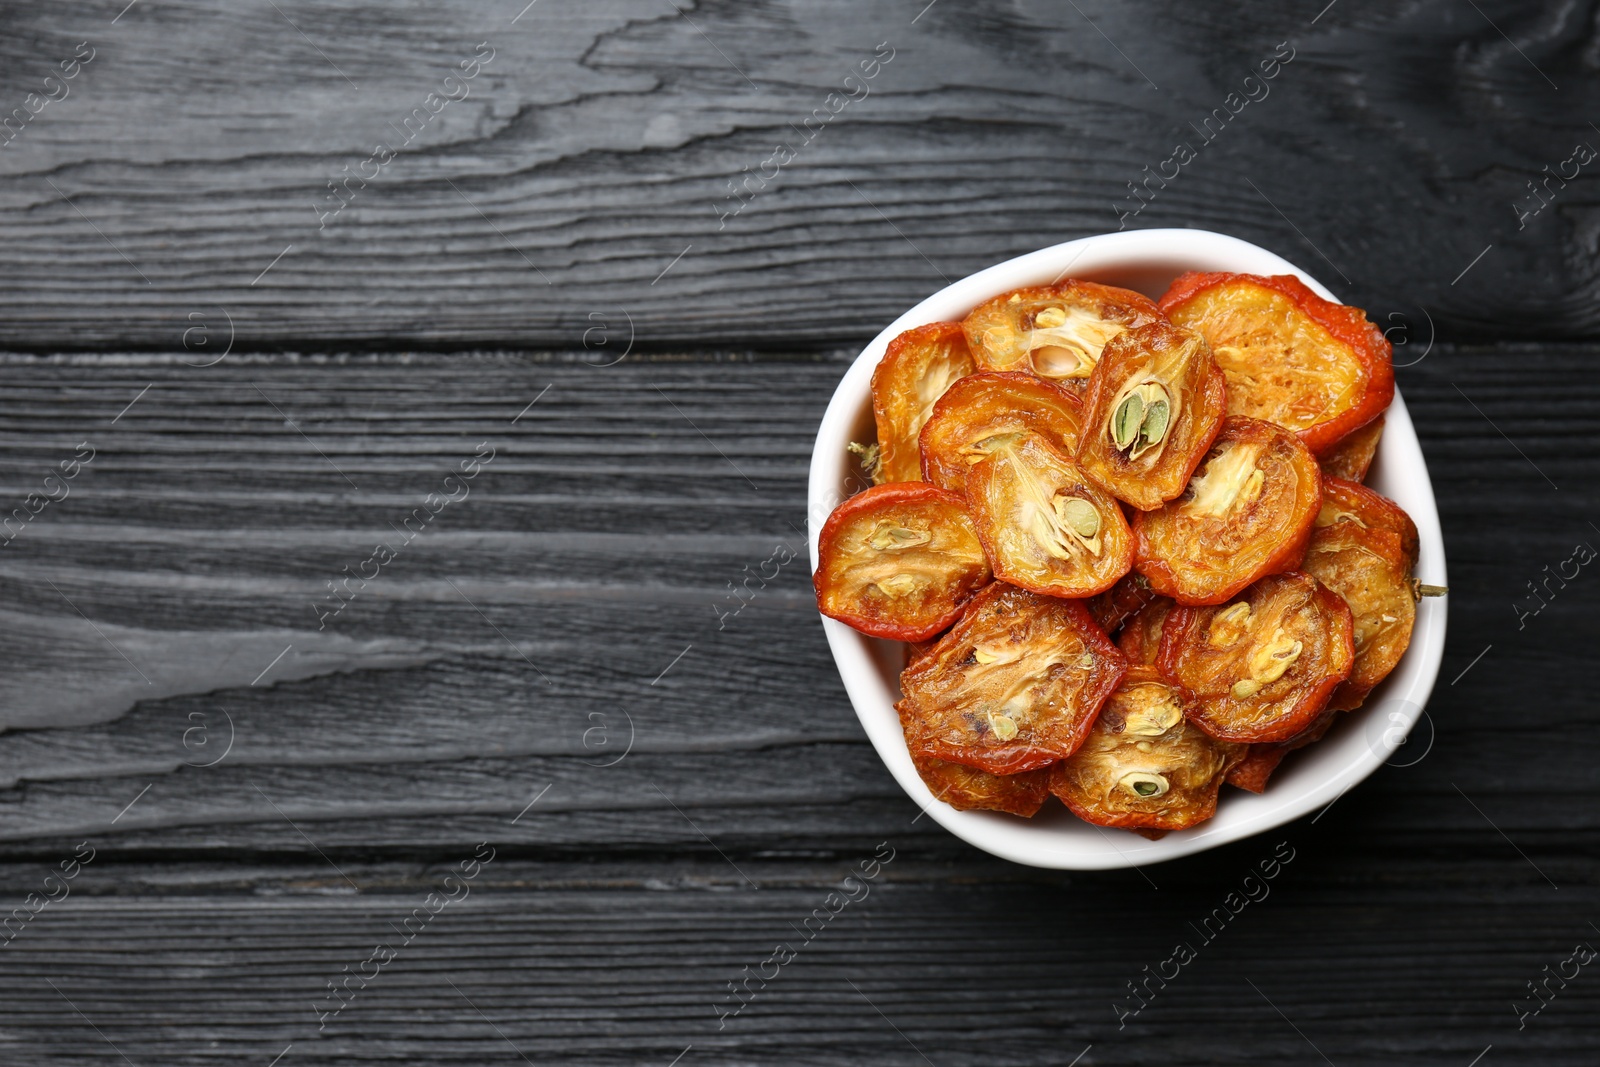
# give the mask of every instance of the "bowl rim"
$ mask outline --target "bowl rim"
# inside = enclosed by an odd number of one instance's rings
[[[914,768],[893,708],[902,654],[900,643],[875,640],[820,615],[833,657],[859,721],[897,783],[926,814],[965,842],[1014,863],[1053,869],[1097,870],[1144,866],[1189,855],[1270,830],[1332,803],[1389,759],[1423,716],[1443,658],[1448,596],[1419,603],[1411,645],[1396,668],[1360,710],[1346,714],[1330,736],[1274,776],[1274,787],[1259,795],[1239,790],[1225,790],[1214,819],[1155,841],[1082,823],[1057,803],[1031,821],[997,812],[958,811],[935,799]],[[820,423],[809,472],[807,533],[812,573],[817,567],[819,530],[832,508],[849,494],[842,492],[853,465],[845,447],[865,416],[870,423],[870,377],[889,340],[906,329],[933,321],[957,320],[978,303],[1006,291],[1071,276],[1139,288],[1166,274],[1161,286],[1186,269],[1294,275],[1327,300],[1339,299],[1312,275],[1274,253],[1238,238],[1199,229],[1147,229],[1100,234],[1068,241],[1006,260],[946,285],[900,315],[861,350],[843,376]],[[1404,401],[1397,388],[1369,483],[1401,504],[1417,524],[1421,549],[1415,574],[1426,584],[1447,585],[1444,547],[1431,480]]]

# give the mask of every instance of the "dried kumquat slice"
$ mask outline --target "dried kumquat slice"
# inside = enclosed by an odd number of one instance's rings
[[[1156,591],[1189,605],[1219,604],[1264,575],[1289,570],[1300,563],[1322,500],[1320,471],[1313,456],[1295,436],[1277,424],[1230,415],[1184,493],[1158,509],[1134,515],[1135,565]]]
[[[872,636],[908,641],[928,639],[954,623],[975,591],[990,581],[991,574],[971,520],[961,498],[924,483],[899,483],[875,486],[845,501],[833,511],[819,535],[819,562],[813,581],[820,612]]]
[[[1222,273],[1186,273],[1175,280],[1158,304],[1173,324],[1204,333],[1227,380],[1228,413],[1273,421],[1298,434],[1312,451],[1321,455],[1386,410],[1394,396],[1392,345],[1359,309],[1324,300],[1293,275],[1264,276]]]
[[[1157,665],[1163,676],[1190,690],[1196,697],[1190,718],[1201,729],[1220,740],[1248,743],[1284,741],[1306,729],[1325,709],[1332,691],[1351,674],[1354,657],[1352,616],[1344,600],[1308,574],[1291,572],[1265,577],[1228,605],[1175,608],[1165,619]]]
[[[1125,329],[1164,319],[1156,304],[1138,292],[1069,278],[1058,284],[1020,289],[999,295],[975,308],[962,323],[974,359],[986,370],[1027,371],[1081,392],[1106,343]]]
[[[981,371],[970,375],[953,384],[936,404],[919,437],[923,479],[953,492],[964,493],[969,470],[996,450],[1026,434],[1036,434],[1067,457],[1076,452],[1082,407],[1077,396],[1053,383],[1026,373]]]
[[[1127,621],[1118,635],[1116,643],[1128,658],[1131,664],[1154,665],[1158,657],[1164,621],[1176,603],[1169,598],[1157,596]]]
[[[1382,529],[1390,531],[1400,538],[1403,558],[1408,571],[1416,565],[1420,551],[1420,541],[1414,521],[1398,504],[1363,485],[1335,477],[1323,478],[1321,505],[1313,525],[1319,529],[1341,521],[1352,522],[1364,529]]]
[[[1224,376],[1212,358],[1203,335],[1163,323],[1151,323],[1125,331],[1107,343],[1087,385],[1083,423],[1076,459],[1087,474],[1119,499],[1147,512],[1180,495],[1222,426],[1227,404]]]
[[[1328,707],[1338,710],[1352,710],[1362,704],[1368,693],[1394,670],[1410,643],[1416,615],[1416,589],[1410,576],[1415,559],[1415,528],[1411,525],[1411,548],[1404,533],[1386,526],[1364,524],[1349,517],[1316,527],[1302,568],[1344,599],[1353,614],[1355,661],[1350,677],[1334,692]],[[1397,505],[1383,501],[1403,516]],[[1384,518],[1393,518],[1384,508]]]
[[[1268,781],[1282,761],[1289,753],[1320,740],[1334,723],[1338,714],[1330,709],[1321,715],[1306,730],[1283,742],[1250,745],[1245,759],[1230,769],[1226,775],[1226,783],[1258,794],[1264,792]]]
[[[1173,830],[1188,828],[1213,817],[1224,775],[1247,755],[1246,745],[1216,740],[1194,726],[1185,713],[1191,702],[1189,693],[1162,678],[1152,667],[1131,666],[1121,685],[1106,702],[1083,744],[1073,754],[1050,769],[1049,789],[1079,817],[1097,826],[1132,829]]]
[[[961,764],[924,755],[913,749],[911,755],[916,770],[935,797],[958,811],[973,810],[999,811],[1030,818],[1039,811],[1048,795],[1048,769],[1044,768],[1007,775],[997,775]]]
[[[1325,476],[1336,477],[1359,483],[1364,481],[1376,456],[1386,417],[1380,414],[1376,419],[1346,436],[1318,458]]]
[[[1151,602],[1161,598],[1150,588],[1147,580],[1136,572],[1131,572],[1122,578],[1110,589],[1088,600],[1086,606],[1097,623],[1110,634],[1114,635],[1132,618]]]
[[[976,369],[959,323],[938,322],[908,330],[891,340],[872,377],[871,392],[878,439],[876,461],[871,472],[876,483],[914,482],[922,479],[918,437],[936,402],[952,384]]]
[[[998,581],[977,595],[955,626],[932,651],[911,664],[902,674],[902,722],[910,749],[917,755],[955,762],[997,775],[1009,775],[1044,767],[1071,754],[1081,744],[1102,704],[1122,679],[1127,662],[1079,602],[1043,596]]]
[[[1133,536],[1118,502],[1084,474],[1073,461],[1030,434],[1003,446],[972,468],[967,477],[967,498],[988,559],[998,578],[1034,592],[1063,597],[1088,597],[1109,589],[1130,570],[1133,558]]]

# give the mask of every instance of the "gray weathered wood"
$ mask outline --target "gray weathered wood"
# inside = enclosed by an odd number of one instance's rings
[[[803,557],[804,477],[814,424],[843,367],[836,362],[696,364],[630,361],[606,369],[509,355],[456,358],[419,354],[338,361],[253,358],[197,371],[164,357],[13,359],[0,409],[0,487],[18,504],[80,440],[97,449],[63,501],[51,504],[2,550],[8,603],[0,638],[17,667],[4,680],[6,722],[19,727],[82,725],[84,730],[13,733],[0,748],[0,775],[25,789],[0,834],[13,839],[91,831],[152,781],[156,784],[118,826],[147,846],[188,843],[218,822],[293,845],[298,836],[267,804],[267,795],[292,816],[325,820],[333,842],[456,842],[417,822],[448,811],[467,821],[518,811],[536,789],[553,782],[546,808],[564,815],[517,831],[569,845],[597,834],[699,840],[662,803],[657,787],[736,805],[707,819],[739,826],[747,813],[847,800],[873,806],[896,799],[846,707],[814,614]],[[1435,469],[1454,570],[1451,677],[1488,642],[1544,654],[1518,627],[1513,600],[1586,534],[1584,490],[1595,456],[1569,449],[1542,400],[1565,377],[1562,402],[1573,415],[1594,408],[1600,388],[1576,375],[1589,350],[1477,351],[1442,347],[1403,375]],[[319,631],[329,583],[370,556],[482,441],[496,453],[468,489]],[[797,556],[741,613],[729,588],[783,547]],[[1547,699],[1523,714],[1559,723],[1584,691],[1578,677],[1546,676]],[[1578,584],[1526,626],[1566,634],[1586,607]],[[1525,678],[1501,675],[1494,656],[1473,677],[1472,693],[1489,701],[1514,700]],[[225,763],[200,742],[232,722],[235,742]],[[1578,788],[1587,776],[1575,762],[1549,771]],[[604,770],[625,743],[630,719],[636,741],[628,761]],[[1534,467],[1568,487],[1553,491]]]
[[[1527,183],[1563,169],[1578,141],[1600,146],[1587,56],[1596,44],[1591,19],[1511,5],[1434,0],[1397,9],[1315,4],[1241,13],[1171,3],[1047,5],[1004,11],[958,0],[696,5],[609,0],[579,4],[449,3],[372,10],[361,4],[137,3],[113,22],[115,5],[76,1],[0,13],[0,114],[20,105],[85,40],[95,57],[0,150],[0,344],[39,351],[136,345],[177,351],[195,316],[232,317],[241,347],[326,346],[384,338],[455,347],[489,344],[576,346],[603,315],[646,345],[808,346],[869,334],[945,280],[1054,242],[1129,225],[1211,227],[1264,244],[1309,269],[1382,322],[1460,337],[1593,336],[1597,306],[1589,177],[1549,185],[1554,204],[1519,222],[1517,204],[1536,205]],[[378,144],[403,144],[406,121],[434,90],[456,94],[387,165],[363,165]],[[1129,186],[1160,170],[1180,142],[1198,154],[1135,215]],[[442,83],[481,41],[494,57],[464,89]],[[377,173],[328,221],[329,181]],[[1282,43],[1294,58],[1264,85],[1244,82]],[[890,55],[863,86],[860,65]]]
[[[671,4],[613,0],[400,5],[69,0],[0,12],[0,618],[0,1060],[8,1064],[896,1064],[1593,1064],[1600,1043],[1591,966],[1519,1029],[1516,1004],[1596,930],[1594,596],[1589,570],[1529,593],[1583,541],[1596,542],[1596,281],[1589,169],[1518,227],[1528,181],[1599,139],[1591,13],[1494,3],[1200,8],[1157,1],[996,7],[955,0]],[[730,587],[802,541],[811,435],[840,373],[864,339],[943,281],[1052,242],[1116,228],[1132,182],[1158,166],[1283,40],[1295,57],[1128,225],[1211,227],[1258,242],[1305,266],[1388,328],[1440,501],[1452,579],[1450,637],[1424,757],[1380,772],[1313,820],[1147,872],[1043,873],[985,857],[919,816],[864,741],[821,637],[802,557],[786,564],[736,616]],[[329,983],[368,958],[483,841],[496,859],[323,1031],[316,1011]],[[326,182],[365,160],[481,41],[495,57],[339,215],[318,228]],[[790,942],[860,861],[886,846],[896,858],[736,1017],[719,1026],[732,982]],[[388,541],[483,441],[495,458],[324,627],[328,585]],[[1212,943],[1193,930],[1281,840],[1296,858]],[[1124,1028],[1116,1008],[1181,939],[1200,955]],[[95,57],[19,131],[2,127],[82,41]],[[758,172],[780,141],[799,150],[735,216],[728,183]],[[804,141],[877,45],[887,60],[859,98]],[[96,850],[63,899],[28,915],[76,848]],[[51,473],[92,447],[67,496]]]
[[[1452,568],[1451,644],[1430,712],[1437,738],[1419,764],[1382,770],[1316,820],[1147,872],[1034,872],[984,857],[918,816],[866,743],[838,685],[798,564],[718,631],[712,601],[782,540],[799,547],[810,436],[844,360],[626,361],[607,368],[531,353],[241,357],[201,370],[156,355],[7,357],[0,406],[0,493],[19,502],[78,441],[92,441],[95,460],[0,553],[8,720],[32,725],[0,736],[0,893],[17,908],[82,840],[98,851],[65,901],[44,908],[0,954],[7,1061],[91,1064],[132,1063],[263,1064],[292,1044],[282,1063],[522,1061],[629,1063],[711,1062],[1064,1063],[1176,1062],[1229,1064],[1319,1061],[1297,1028],[1335,1063],[1465,1064],[1492,1042],[1503,1062],[1589,1063],[1596,1045],[1593,989],[1580,977],[1521,1032],[1512,1004],[1593,931],[1596,723],[1584,653],[1593,636],[1592,590],[1579,578],[1520,629],[1511,603],[1588,529],[1596,454],[1582,428],[1599,402],[1589,346],[1436,347],[1400,377],[1433,470]],[[497,452],[471,487],[320,635],[310,600],[485,439]],[[320,1035],[314,1002],[484,840],[499,850],[464,903],[452,906]],[[1127,983],[1161,960],[1282,839],[1297,858],[1145,1011],[1117,1029]],[[851,906],[722,1031],[728,983],[762,962],[881,841],[897,851],[866,900]],[[583,732],[603,720],[620,740],[629,714],[637,741],[623,761]],[[223,760],[186,730],[202,722],[220,744],[227,709],[237,740]],[[289,643],[295,648],[253,687],[256,674]],[[147,688],[108,638],[157,684]]]

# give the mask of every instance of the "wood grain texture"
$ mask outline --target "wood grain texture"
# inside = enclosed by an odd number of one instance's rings
[[[0,1063],[25,1065],[696,1064],[1262,1064],[1591,1065],[1600,1047],[1600,980],[1588,966],[1534,1016],[1529,986],[1600,935],[1594,574],[1550,578],[1577,545],[1600,542],[1594,162],[1533,194],[1528,186],[1600,139],[1594,4],[1198,5],[619,0],[406,4],[65,0],[0,8],[0,802]],[[925,819],[884,770],[852,714],[818,624],[804,559],[806,472],[817,420],[854,351],[903,308],[951,279],[1024,251],[1117,227],[1202,226],[1254,240],[1305,267],[1388,329],[1440,503],[1453,590],[1445,667],[1414,747],[1317,817],[1171,865],[1097,874],[1034,871],[978,854]],[[1295,857],[1218,935],[1197,930],[1277,850]],[[1181,941],[1198,954],[1135,1015],[1131,989]],[[397,954],[335,1015],[327,991],[383,944]],[[465,859],[493,848],[464,897],[411,933]],[[1129,190],[1181,143],[1196,154],[1141,207]],[[1227,102],[1282,42],[1293,51],[1260,100]],[[873,853],[894,856],[814,937],[819,921]],[[798,956],[765,976],[777,943]]]
[[[815,347],[868,334],[946,280],[1050,243],[1128,225],[1212,227],[1258,242],[1303,265],[1381,321],[1458,339],[1594,336],[1597,325],[1595,165],[1563,167],[1580,141],[1600,147],[1592,4],[1537,10],[1505,2],[1219,8],[1172,3],[999,6],[949,0],[679,5],[618,0],[402,5],[184,2],[122,5],[72,1],[0,11],[0,116],[25,108],[0,149],[0,344],[21,350],[178,349],[195,315],[233,318],[240,350],[373,344],[381,339],[452,348],[491,345],[576,347],[600,315],[629,319],[640,346]],[[1182,143],[1196,155],[1137,212],[1129,185],[1160,169]],[[494,55],[465,89],[443,81],[482,41]],[[1263,86],[1244,82],[1282,41],[1295,57]],[[44,81],[83,41],[94,56],[68,83]],[[870,82],[846,82],[882,43],[885,57]],[[29,93],[67,94],[30,116]],[[366,165],[381,142],[399,155]],[[337,202],[327,186],[356,174]],[[430,92],[463,97],[430,105]]]
[[[326,981],[363,960],[419,902],[424,893],[378,893],[340,900],[297,895],[260,899],[173,894],[80,906],[71,899],[6,951],[10,1016],[0,1042],[11,1062],[120,1063],[108,1040],[137,1064],[264,1064],[292,1044],[282,1063],[671,1063],[845,1063],[968,1065],[1071,1062],[1109,1064],[1144,1062],[1281,1064],[1319,1062],[1319,1048],[1336,1064],[1467,1063],[1492,1041],[1504,1062],[1583,1063],[1595,1044],[1595,991],[1576,982],[1518,1034],[1510,988],[1569,951],[1576,908],[1550,906],[1550,891],[1499,889],[1499,907],[1438,899],[1438,889],[1410,881],[1386,886],[1381,901],[1363,900],[1301,839],[1299,857],[1273,882],[1274,893],[1246,909],[1208,945],[1190,930],[1238,879],[1222,875],[1186,902],[1181,887],[1121,881],[1117,893],[1063,884],[886,882],[833,919],[732,1019],[727,983],[764,961],[825,898],[826,888],[763,887],[760,891],[550,887],[484,889],[444,912],[321,1032],[313,1006]],[[1195,942],[1200,956],[1119,1031],[1112,1001],[1132,1002],[1122,985],[1167,955],[1178,938]]]
[[[1399,375],[1439,493],[1453,587],[1446,667],[1429,709],[1435,739],[1419,763],[1384,769],[1317,818],[1172,865],[1102,874],[1036,872],[983,857],[919,816],[865,742],[836,677],[798,560],[718,630],[729,583],[803,536],[806,469],[816,421],[846,365],[843,356],[644,360],[589,367],[594,353],[235,355],[204,369],[158,354],[10,356],[0,360],[0,501],[20,503],[85,440],[95,458],[0,551],[6,732],[0,741],[0,914],[20,906],[82,841],[97,851],[64,900],[44,907],[0,952],[6,1062],[228,1064],[305,1063],[672,1063],[755,1063],[1027,1064],[1210,1063],[1465,1064],[1493,1043],[1493,1062],[1592,1063],[1598,989],[1587,969],[1520,1031],[1514,1002],[1594,932],[1597,726],[1583,649],[1595,638],[1589,571],[1523,619],[1513,602],[1593,531],[1595,348],[1583,345],[1435,346]],[[316,1010],[329,982],[361,964],[481,841],[498,850],[463,902],[448,907],[321,1031]],[[323,629],[312,605],[486,440],[495,458]],[[873,883],[731,1020],[728,984],[762,963],[884,841],[896,855]],[[1296,852],[1270,890],[1207,944],[1192,930],[1282,840]],[[1120,1030],[1117,1004],[1182,939],[1199,957]]]

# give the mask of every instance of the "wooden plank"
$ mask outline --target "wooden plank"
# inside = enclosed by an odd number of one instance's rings
[[[467,896],[428,922],[401,927],[444,875],[426,871],[407,888],[340,897],[303,885],[252,893],[171,893],[71,898],[49,908],[8,947],[0,982],[10,1005],[0,1044],[12,1062],[105,1063],[121,1060],[193,1065],[266,1063],[292,1045],[282,1062],[541,1063],[750,1063],[828,1064],[872,1059],[894,1064],[1117,1063],[1162,1059],[1201,1064],[1313,1062],[1465,1064],[1490,1044],[1505,1062],[1590,1063],[1596,1042],[1595,989],[1577,980],[1519,1032],[1513,1005],[1528,980],[1593,936],[1579,894],[1493,885],[1493,896],[1394,870],[1387,881],[1352,876],[1342,844],[1319,827],[1293,831],[1289,864],[1234,916],[1198,927],[1274,848],[1268,839],[1229,849],[1230,866],[1208,863],[1207,879],[1147,886],[1134,875],[1031,879],[901,879],[899,854],[870,884],[850,884],[856,903],[826,905],[828,883],[711,891],[691,884],[574,887],[541,881],[538,866],[498,856]],[[1183,941],[1198,957],[1138,1005],[1127,990]],[[395,955],[329,1016],[327,982],[358,972],[380,944]],[[835,861],[833,883],[872,852]],[[782,966],[764,965],[781,942],[796,956]]]
[[[1451,647],[1429,712],[1437,736],[1419,763],[1382,770],[1319,818],[1172,865],[1095,875],[1033,871],[982,856],[919,816],[866,744],[837,680],[797,562],[718,629],[728,585],[805,529],[804,479],[815,425],[844,359],[639,360],[594,368],[570,353],[236,355],[203,370],[157,354],[0,356],[0,517],[87,441],[96,451],[69,486],[0,549],[5,732],[0,745],[0,916],[26,903],[82,842],[96,851],[63,900],[45,906],[0,951],[6,1062],[232,1064],[585,1062],[692,1063],[913,1064],[1196,1062],[1468,1063],[1492,1043],[1497,1062],[1590,1063],[1597,1043],[1594,989],[1577,978],[1520,1031],[1514,1004],[1593,932],[1596,723],[1583,649],[1593,642],[1593,589],[1580,577],[1521,621],[1512,603],[1585,535],[1596,464],[1591,345],[1438,346],[1400,375],[1439,493],[1452,574]],[[312,604],[487,439],[495,457],[322,632]],[[320,1032],[325,984],[365,961],[481,841],[497,849],[465,900],[446,909]],[[736,1016],[727,985],[766,960],[885,841],[895,859]],[[1283,840],[1296,857],[1217,937],[1190,932]],[[1128,987],[1187,938],[1199,957],[1119,1030]]]
[[[10,358],[0,410],[0,498],[18,505],[86,441],[95,451],[64,497],[18,528],[0,560],[0,643],[16,666],[0,683],[8,735],[0,739],[0,782],[10,786],[0,838],[19,842],[77,834],[130,852],[227,846],[303,850],[302,824],[321,847],[444,850],[500,832],[530,844],[581,850],[587,842],[705,848],[699,827],[739,851],[779,832],[801,849],[880,837],[910,809],[862,739],[815,621],[803,551],[804,481],[814,424],[843,367],[831,361],[627,362],[605,369],[509,354],[457,357],[417,354],[318,359],[256,356],[197,371],[165,356]],[[1590,807],[1554,811],[1513,771],[1475,766],[1479,745],[1536,678],[1546,698],[1518,712],[1526,724],[1553,731],[1582,715],[1588,680],[1562,662],[1569,641],[1590,628],[1590,593],[1581,581],[1524,619],[1513,605],[1591,531],[1582,487],[1594,478],[1594,450],[1573,447],[1573,432],[1600,403],[1586,348],[1440,348],[1401,375],[1433,464],[1453,573],[1451,647],[1435,702],[1437,775],[1399,775],[1391,787],[1446,832],[1477,833],[1481,821],[1450,782],[1493,783],[1501,821],[1564,865],[1583,865],[1575,831],[1593,827]],[[1587,792],[1594,737],[1576,736],[1562,760],[1537,772],[1545,786]],[[330,595],[327,584],[359,569],[380,541],[400,550],[373,580]],[[1536,764],[1545,734],[1521,732],[1495,742],[1516,768]],[[464,496],[446,506],[407,542],[401,524],[436,490]],[[775,575],[744,608],[730,587],[785,553]],[[444,483],[486,441],[493,450],[475,479]],[[542,819],[504,826],[543,787]]]
[[[453,346],[598,344],[600,322],[639,345],[812,346],[869,335],[945,280],[1057,241],[1132,225],[1222,229],[1285,254],[1391,325],[1457,338],[1594,335],[1597,303],[1584,182],[1565,180],[1577,142],[1598,143],[1579,100],[1595,30],[1589,22],[1495,4],[1432,0],[1400,10],[1207,10],[1184,4],[1044,6],[1003,14],[975,4],[828,3],[643,7],[623,0],[490,6],[455,0],[371,15],[362,4],[137,4],[114,19],[103,4],[72,0],[8,15],[0,44],[0,114],[57,94],[0,135],[1,345],[39,351],[140,346],[176,352],[203,318],[219,333],[228,317],[238,348],[324,347],[386,339]],[[81,45],[94,56],[69,81],[44,83]],[[1244,79],[1292,53],[1267,81]],[[1170,163],[1182,143],[1195,159]],[[374,162],[379,143],[399,154]]]

